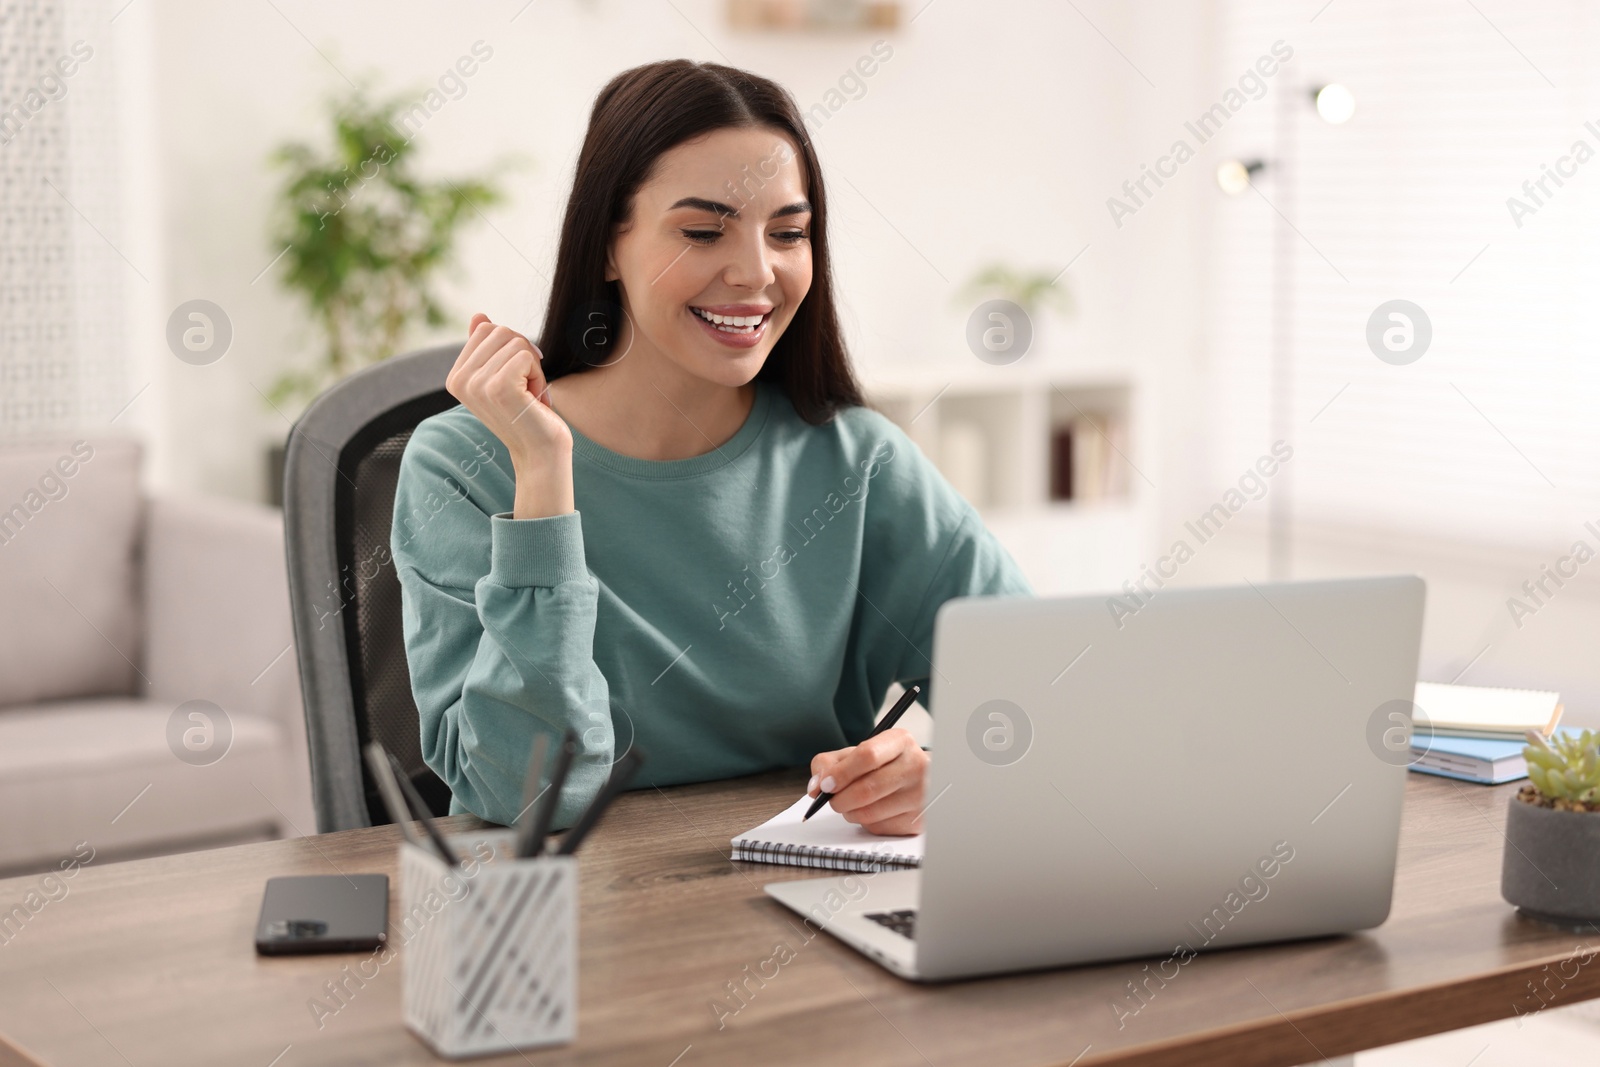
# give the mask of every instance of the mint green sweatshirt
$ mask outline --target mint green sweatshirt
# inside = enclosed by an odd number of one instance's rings
[[[517,814],[533,736],[575,729],[581,746],[556,815],[556,827],[569,826],[604,782],[611,764],[635,744],[647,755],[634,788],[718,779],[807,764],[816,753],[855,744],[868,735],[891,681],[928,683],[935,610],[949,598],[980,594],[1032,595],[1017,565],[919,449],[886,418],[866,408],[848,408],[823,427],[803,422],[780,387],[760,381],[752,412],[732,440],[688,460],[650,461],[616,454],[573,430],[574,513],[515,521],[513,469],[503,444],[462,405],[421,421],[403,453],[390,543],[402,589],[404,635],[425,760],[453,791],[451,810],[507,825]]]

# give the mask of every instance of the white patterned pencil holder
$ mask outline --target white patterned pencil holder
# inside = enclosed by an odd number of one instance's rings
[[[575,857],[546,855],[535,859],[514,859],[512,830],[488,831],[447,837],[466,865],[450,869],[433,850],[406,842],[401,845],[401,914],[394,924],[403,943],[403,1021],[441,1057],[456,1058],[571,1042],[577,1035],[577,865]]]

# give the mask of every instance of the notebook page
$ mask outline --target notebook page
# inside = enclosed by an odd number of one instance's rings
[[[921,861],[924,849],[924,835],[902,836],[875,835],[848,821],[830,806],[826,806],[807,822],[801,820],[814,798],[806,796],[766,822],[732,839],[736,851],[743,845],[792,845],[808,848],[859,852],[863,855],[904,861]]]
[[[1518,731],[1528,729],[1547,730],[1554,726],[1559,696],[1554,692],[1462,686],[1418,682],[1416,688],[1415,700],[1427,721],[1439,727]]]

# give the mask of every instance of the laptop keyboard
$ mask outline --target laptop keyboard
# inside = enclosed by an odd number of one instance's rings
[[[894,911],[865,913],[864,917],[877,923],[909,939],[914,939],[916,909],[904,909]]]

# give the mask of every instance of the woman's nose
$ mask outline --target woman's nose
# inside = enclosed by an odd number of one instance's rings
[[[760,235],[751,241],[741,242],[736,249],[733,257],[724,270],[724,280],[731,286],[756,290],[764,289],[773,283],[775,277],[764,241],[764,235]]]

